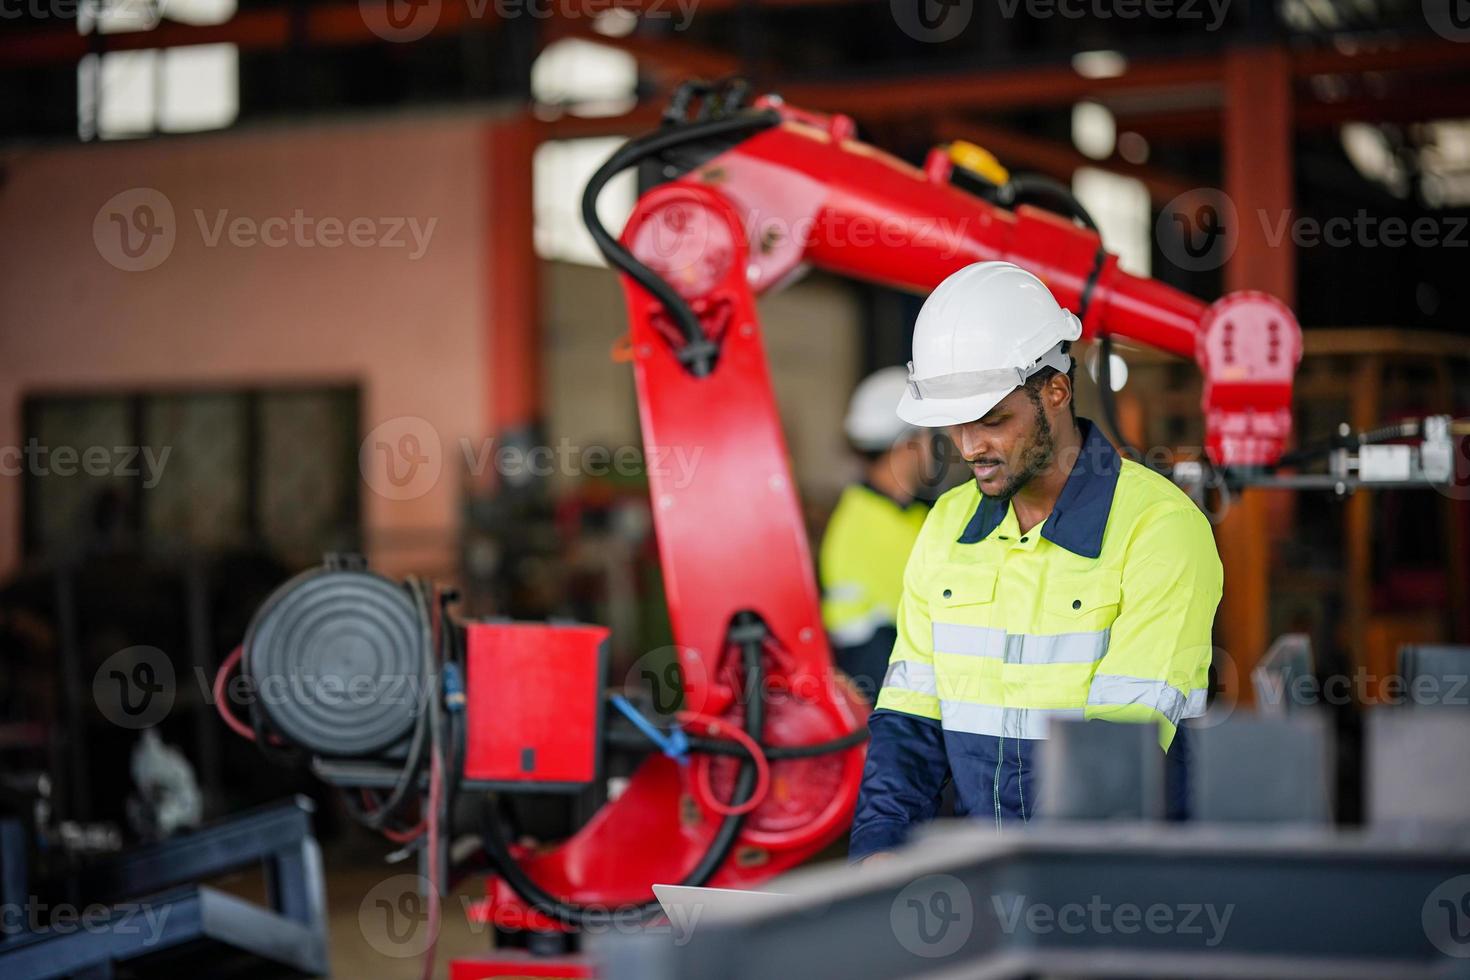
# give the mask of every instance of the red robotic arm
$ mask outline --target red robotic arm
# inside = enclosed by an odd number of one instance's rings
[[[1233,294],[1211,305],[1119,269],[1094,233],[1043,209],[1001,207],[952,185],[949,154],[936,149],[922,171],[854,140],[851,119],[813,115],[767,97],[753,107],[675,124],[625,146],[594,177],[583,204],[593,236],[624,275],[632,355],[656,529],[686,707],[742,727],[751,697],[764,699],[762,730],[749,732],[770,749],[834,742],[862,727],[868,709],[834,673],[819,611],[811,557],[762,346],[754,300],[810,264],[856,278],[925,292],[968,262],[1002,258],[1032,270],[1084,321],[1084,335],[1114,334],[1198,360],[1204,373],[1208,451],[1221,465],[1256,466],[1275,462],[1290,431],[1290,384],[1301,349],[1298,325],[1285,305],[1260,293]],[[554,849],[521,856],[524,871],[548,891],[570,902],[613,905],[645,900],[651,883],[681,881],[709,853],[736,783],[734,760],[688,766],[654,755],[586,827]],[[757,883],[806,859],[844,833],[861,776],[862,752],[852,748],[772,761],[764,795],[744,820],[726,860],[704,883],[727,886]],[[670,179],[642,195],[617,244],[594,218],[597,193],[614,172],[656,159]],[[501,923],[555,928],[502,880],[491,886],[489,909]],[[763,690],[753,692],[734,632],[740,623],[762,630]]]
[[[768,96],[755,103],[780,121],[642,197],[627,238],[632,252],[695,305],[715,297],[736,258],[735,239],[747,245],[743,280],[757,295],[787,280],[804,263],[860,279],[926,293],[956,269],[976,261],[1000,259],[1016,263],[1041,277],[1062,304],[1082,316],[1085,337],[1109,334],[1197,360],[1203,374],[1206,447],[1216,465],[1243,468],[1267,466],[1277,461],[1291,432],[1291,382],[1301,355],[1300,330],[1291,311],[1275,298],[1256,292],[1233,293],[1209,305],[1177,290],[1123,271],[1094,233],[1050,211],[1023,205],[1012,211],[992,204],[951,184],[953,163],[943,147],[931,151],[922,171],[853,139],[854,122],[846,116],[822,116],[791,108]]]

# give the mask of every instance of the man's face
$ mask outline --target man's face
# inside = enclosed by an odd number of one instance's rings
[[[947,427],[948,434],[970,467],[978,488],[984,495],[1007,501],[1052,461],[1055,451],[1052,428],[1039,396],[1021,387],[1011,393],[982,418],[973,422]]]

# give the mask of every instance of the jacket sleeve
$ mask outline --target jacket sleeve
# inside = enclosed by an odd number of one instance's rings
[[[850,842],[849,859],[855,861],[902,844],[913,826],[933,819],[938,808],[940,794],[949,776],[934,669],[931,626],[927,602],[919,585],[925,561],[921,538],[906,566],[904,592],[898,613],[897,637],[874,714],[869,718],[870,742]]]
[[[1090,684],[1086,718],[1118,722],[1158,722],[1161,746],[1168,749],[1180,720],[1203,713],[1212,651],[1212,623],[1221,597],[1223,574],[1208,520],[1192,506],[1171,506],[1144,522],[1129,545],[1122,573],[1119,613],[1110,628],[1107,653],[1101,658]]]

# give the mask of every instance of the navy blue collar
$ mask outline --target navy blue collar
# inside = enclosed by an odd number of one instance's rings
[[[1096,425],[1087,419],[1079,418],[1077,422],[1082,438],[1081,449],[1056,504],[1042,527],[1042,537],[1082,557],[1095,559],[1100,557],[1103,537],[1121,467],[1121,458]],[[982,495],[979,506],[957,542],[964,544],[973,544],[983,540],[1002,523],[1011,505]]]
[[[912,498],[906,503],[900,502],[875,486],[869,481],[864,478],[858,485],[869,492],[886,501],[901,511],[905,511],[921,503],[917,498]]]

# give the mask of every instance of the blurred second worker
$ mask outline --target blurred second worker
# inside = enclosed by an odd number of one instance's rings
[[[855,388],[843,426],[848,441],[863,463],[863,480],[844,488],[820,544],[819,569],[822,588],[822,616],[837,663],[871,702],[881,684],[896,637],[896,611],[902,594],[904,566],[928,511],[928,504],[917,496],[930,482],[936,466],[929,434],[899,419],[895,409],[907,383],[907,370],[892,366],[871,374]]]

